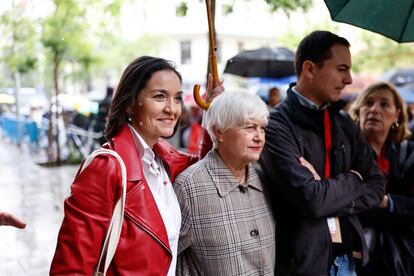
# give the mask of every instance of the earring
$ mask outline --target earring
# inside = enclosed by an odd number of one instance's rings
[[[393,129],[395,129],[399,127],[399,123],[398,122],[394,122],[391,127]]]
[[[139,125],[142,126],[143,124],[143,122],[139,122]]]
[[[128,116],[127,121],[130,123],[132,123],[131,113],[128,113]]]
[[[223,138],[219,138],[218,140],[219,142],[223,142],[224,141]]]
[[[138,102],[138,106],[142,106],[142,102]]]

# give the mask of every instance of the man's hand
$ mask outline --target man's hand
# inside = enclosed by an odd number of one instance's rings
[[[380,208],[384,208],[384,209],[388,207],[388,196],[386,195],[384,195],[383,199],[380,205],[379,206]]]
[[[22,221],[11,214],[6,212],[0,212],[0,225],[11,226],[22,229],[26,227],[26,223],[22,222]]]
[[[315,180],[321,180],[320,176],[318,174],[312,164],[310,164],[307,160],[302,157],[300,157],[299,160],[301,164],[302,165],[309,169],[312,174],[313,174]]]

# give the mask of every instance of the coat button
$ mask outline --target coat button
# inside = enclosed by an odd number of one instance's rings
[[[254,237],[258,236],[259,234],[258,230],[254,229],[256,230],[251,230],[250,233],[251,236]]]

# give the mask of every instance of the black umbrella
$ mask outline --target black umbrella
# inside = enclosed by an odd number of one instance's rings
[[[403,99],[405,103],[410,104],[414,104],[414,84],[412,83],[398,88],[398,91]]]
[[[390,82],[397,86],[403,86],[407,84],[414,83],[414,67],[409,67],[405,68],[398,68],[392,69],[386,72],[381,78],[381,80]]]
[[[294,67],[294,52],[284,47],[270,48],[265,47],[253,50],[242,51],[227,62],[224,72],[244,77],[256,77],[275,78],[279,78],[293,75],[295,74]]]

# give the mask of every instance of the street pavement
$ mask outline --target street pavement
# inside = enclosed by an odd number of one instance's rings
[[[31,153],[27,147],[23,146],[19,148],[6,139],[0,137],[0,210],[12,213],[28,224],[23,230],[7,226],[0,226],[0,275],[14,276],[27,275],[48,275],[50,265],[56,245],[57,236],[63,216],[63,199],[68,196],[70,191],[70,185],[78,169],[78,165],[67,165],[56,167],[42,167],[36,164],[45,160],[45,156],[40,153]]]

